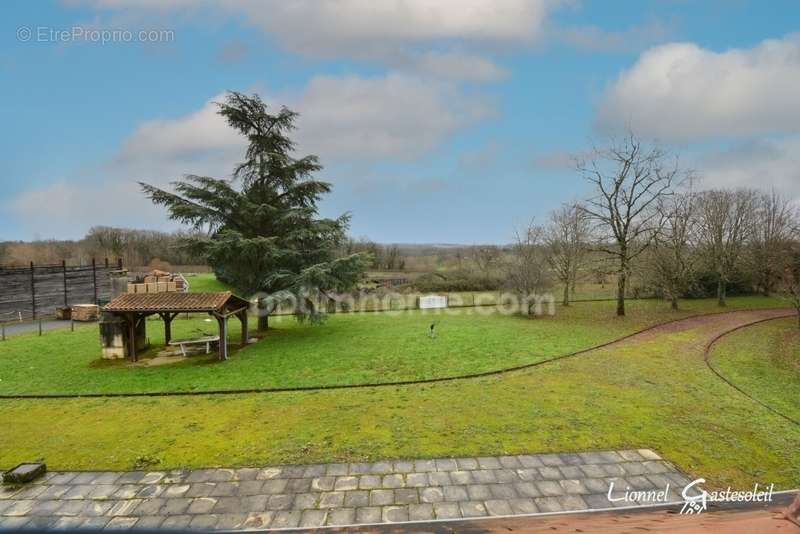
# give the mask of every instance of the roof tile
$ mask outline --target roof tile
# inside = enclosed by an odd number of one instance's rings
[[[246,305],[247,301],[228,292],[212,293],[178,293],[174,292],[154,293],[126,293],[115,298],[104,307],[103,311],[120,312],[180,312],[203,311],[214,311],[219,310],[227,304]]]

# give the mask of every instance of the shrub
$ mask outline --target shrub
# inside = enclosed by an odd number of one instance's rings
[[[464,270],[458,270],[445,273],[428,273],[419,277],[414,281],[414,285],[417,290],[423,292],[432,292],[439,291],[444,292],[467,291],[490,291],[499,289],[502,285],[502,281],[499,277],[487,276]]]

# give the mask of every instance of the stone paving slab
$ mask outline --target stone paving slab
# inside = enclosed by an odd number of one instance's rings
[[[670,502],[681,502],[680,491],[690,480],[650,449],[574,453],[386,461],[367,463],[274,466],[257,468],[116,472],[50,472],[35,482],[19,487],[0,486],[0,529],[40,528],[167,529],[228,530],[306,527],[406,522],[590,510],[652,504],[653,492],[666,491]],[[610,485],[614,484],[613,498],[632,491],[633,500],[612,502],[608,497]]]

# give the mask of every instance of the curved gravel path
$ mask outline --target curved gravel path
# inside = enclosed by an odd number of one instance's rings
[[[750,394],[728,378],[712,365],[711,360],[712,352],[716,343],[726,336],[744,328],[749,327],[764,322],[792,316],[794,312],[782,315],[767,317],[732,328],[722,332],[717,335],[707,343],[704,352],[704,360],[707,366],[715,375],[729,386],[737,391],[752,401],[757,403],[778,416],[795,425],[800,426],[800,420],[794,418],[785,414]]]
[[[780,309],[742,310],[693,316],[660,324],[628,337],[614,342],[611,346],[621,343],[634,343],[651,339],[665,333],[674,333],[697,329],[703,329],[704,335],[698,338],[695,342],[704,349],[724,335],[744,327],[764,321],[787,317],[793,315],[793,310],[781,308]]]

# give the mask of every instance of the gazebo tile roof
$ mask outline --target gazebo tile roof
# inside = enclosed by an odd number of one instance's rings
[[[234,295],[229,291],[212,293],[180,293],[174,292],[152,293],[128,293],[120,295],[103,307],[103,311],[116,312],[189,312],[218,311],[230,304],[241,306],[249,305],[248,301],[240,297]]]

